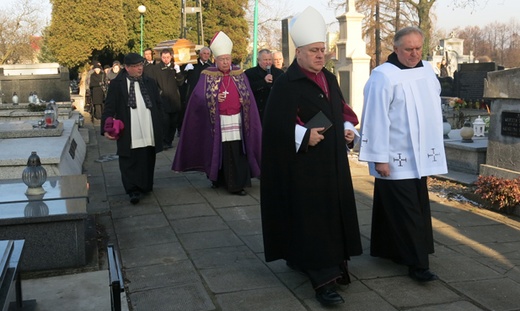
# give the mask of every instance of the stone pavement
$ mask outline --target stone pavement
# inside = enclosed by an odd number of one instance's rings
[[[259,180],[253,180],[253,187],[245,189],[248,195],[242,197],[229,194],[221,189],[210,189],[210,183],[202,173],[173,173],[170,168],[176,149],[171,149],[158,154],[156,167],[154,192],[146,196],[136,205],[130,204],[121,184],[117,160],[110,156],[115,153],[115,143],[100,137],[98,128],[87,122],[90,134],[85,169],[90,185],[89,213],[95,214],[98,224],[105,228],[109,241],[115,243],[121,254],[129,310],[171,310],[190,311],[215,310],[234,311],[281,310],[324,310],[314,298],[314,292],[305,277],[291,270],[281,261],[269,263],[264,262],[259,203]],[[407,269],[390,261],[371,257],[369,253],[373,178],[368,176],[366,166],[352,157],[350,159],[364,249],[364,255],[352,258],[349,263],[352,283],[340,291],[346,303],[330,309],[341,310],[446,310],[495,310],[504,311],[520,310],[520,221],[431,194],[435,245],[435,254],[430,256],[431,268],[441,279],[424,285],[407,278]],[[102,289],[108,295],[108,280]]]

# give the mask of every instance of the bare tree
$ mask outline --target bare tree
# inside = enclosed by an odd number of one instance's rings
[[[42,10],[42,6],[35,1],[27,0],[23,0],[21,4],[9,6],[0,12],[0,64],[14,64],[24,62],[32,62],[35,58],[35,54],[39,47],[37,46],[39,41],[34,39],[34,36],[39,33],[44,25],[38,15]]]

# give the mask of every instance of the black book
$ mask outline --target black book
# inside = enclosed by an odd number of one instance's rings
[[[303,126],[309,129],[314,128],[318,128],[322,127],[325,129],[318,133],[323,134],[332,126],[332,123],[322,111],[320,111],[306,123]]]

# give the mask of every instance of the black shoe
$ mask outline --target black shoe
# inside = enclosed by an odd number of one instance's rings
[[[173,147],[172,143],[164,143],[163,146],[163,150],[167,150],[173,148]]]
[[[409,276],[413,279],[419,282],[427,282],[437,280],[439,279],[437,275],[433,273],[428,269],[418,268],[414,268],[410,267],[409,270]]]
[[[130,202],[133,204],[135,204],[139,203],[141,197],[141,193],[139,192],[134,192],[130,194]]]
[[[216,182],[212,182],[211,188],[214,189],[215,189],[219,188],[219,184]]]
[[[322,305],[327,306],[339,304],[344,303],[344,300],[341,295],[338,294],[334,288],[334,287],[327,285],[326,285],[321,288],[316,289],[316,298]]]
[[[247,194],[242,188],[242,190],[234,192],[232,192],[233,194],[241,196],[245,196]]]

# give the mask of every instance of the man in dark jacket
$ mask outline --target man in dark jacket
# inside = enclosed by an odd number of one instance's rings
[[[143,54],[145,59],[144,62],[144,69],[143,73],[148,76],[151,76],[153,67],[156,63],[153,57],[153,50],[150,48],[148,48],[144,50]]]
[[[265,110],[263,124],[261,182],[261,210],[265,257],[267,261],[284,259],[289,267],[302,271],[309,277],[317,299],[322,305],[331,305],[345,302],[336,291],[336,285],[348,284],[350,280],[346,263],[352,256],[361,254],[362,250],[353,188],[347,155],[347,146],[354,138],[357,117],[344,100],[335,76],[324,68],[325,57],[326,25],[320,13],[309,7],[295,18],[290,31],[296,47],[296,58],[286,72],[274,84]],[[325,131],[328,126],[327,121],[318,126],[306,126],[314,117],[323,113],[331,126]]]
[[[158,88],[154,80],[142,75],[143,71],[143,58],[135,53],[130,53],[124,57],[124,68],[118,76],[110,82],[101,123],[100,134],[111,140],[117,140],[117,151],[122,182],[126,192],[130,197],[130,201],[134,204],[138,203],[142,195],[153,190],[154,168],[157,153],[162,151],[162,112],[161,101]],[[113,118],[122,121],[124,128],[118,137],[112,133],[110,126],[105,127],[107,123],[113,123]]]
[[[195,87],[199,79],[201,72],[205,69],[215,65],[210,61],[211,53],[210,48],[205,46],[200,49],[198,58],[196,64],[189,63],[184,67],[183,71],[186,79],[184,83],[181,88],[182,111],[178,128],[179,132],[180,130],[186,109],[186,106]]]
[[[246,70],[245,73],[248,79],[256,101],[261,121],[263,118],[263,112],[272,87],[274,82],[283,72],[283,71],[273,66],[272,54],[270,50],[263,49],[258,52],[257,62],[259,63],[254,67]]]
[[[164,128],[163,147],[165,150],[173,147],[172,144],[180,120],[181,112],[181,101],[179,87],[184,83],[184,75],[181,73],[179,65],[174,63],[173,52],[168,49],[163,49],[161,52],[161,61],[154,66],[151,76],[156,81],[161,93],[164,114],[163,123]]]

